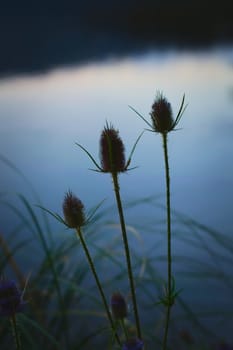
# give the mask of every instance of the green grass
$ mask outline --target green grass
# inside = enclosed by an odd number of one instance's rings
[[[112,334],[93,279],[80,244],[73,232],[61,226],[57,233],[53,231],[54,222],[53,218],[33,204],[21,193],[13,196],[3,193],[0,198],[2,207],[6,208],[16,224],[11,231],[0,231],[0,275],[13,276],[22,290],[27,280],[24,298],[27,302],[23,313],[18,315],[18,323],[24,349],[65,350],[92,349],[97,348],[112,349]],[[177,298],[171,318],[171,333],[172,345],[168,349],[213,349],[209,347],[221,341],[221,333],[228,337],[227,330],[233,322],[233,303],[231,299],[233,283],[233,238],[206,226],[185,215],[172,211],[174,238],[173,261],[177,286],[181,291]],[[157,303],[163,292],[164,274],[166,261],[165,242],[164,221],[156,219],[145,222],[140,218],[127,220],[127,233],[132,249],[131,251],[142,331],[147,349],[161,348],[161,337],[164,319],[163,306]],[[100,276],[103,288],[109,300],[114,291],[119,290],[123,292],[131,306],[128,325],[134,327],[129,287],[126,282],[126,270],[121,242],[119,223],[115,221],[112,207],[103,205],[97,211],[91,223],[84,230],[85,238]],[[125,203],[125,213],[139,207],[161,211],[161,200],[155,197],[132,199]],[[0,350],[15,348],[7,319],[0,318]],[[2,158],[2,163],[28,183],[35,203],[43,205],[32,187],[18,169],[7,160]],[[185,331],[190,333],[194,343],[188,343],[186,338],[180,334]],[[205,291],[213,300],[208,304],[201,290]],[[182,247],[182,252],[176,253],[176,247]]]

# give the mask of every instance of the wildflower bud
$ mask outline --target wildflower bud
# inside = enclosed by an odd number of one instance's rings
[[[152,120],[154,131],[161,133],[165,133],[170,131],[173,129],[174,125],[174,121],[172,115],[172,111],[170,103],[169,103],[163,95],[159,93],[156,98],[152,106],[152,110],[150,114]]]
[[[122,350],[142,350],[144,345],[143,341],[137,338],[133,338],[128,340],[123,344]]]
[[[18,312],[20,312],[24,303],[23,301],[22,303],[22,295],[20,291],[18,289],[14,281],[10,280],[1,279],[0,282],[0,316],[12,317],[13,316]]]
[[[71,228],[76,228],[80,227],[84,225],[85,221],[84,207],[82,202],[75,196],[70,191],[66,193],[63,204],[63,211],[66,224]]]
[[[100,140],[100,155],[102,171],[111,173],[115,173],[122,172],[126,171],[126,166],[124,150],[124,144],[119,136],[119,132],[111,126],[107,125],[102,132]]]
[[[117,292],[118,293],[114,293],[111,298],[111,307],[112,313],[115,319],[122,319],[126,317],[127,317],[127,306],[124,298],[121,294]]]

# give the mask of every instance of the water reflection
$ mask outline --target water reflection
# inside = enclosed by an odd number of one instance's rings
[[[0,118],[1,122],[0,139],[1,153],[22,170],[39,194],[45,206],[59,212],[65,191],[70,188],[80,197],[88,209],[104,198],[112,205],[112,192],[109,178],[89,171],[91,165],[88,159],[75,145],[76,140],[98,157],[98,148],[99,136],[106,119],[113,122],[114,126],[118,128],[129,152],[135,140],[145,125],[127,106],[132,105],[147,118],[157,89],[162,90],[172,104],[175,113],[178,109],[184,92],[188,103],[188,107],[180,124],[181,130],[169,134],[170,163],[172,178],[172,207],[222,232],[230,234],[233,223],[232,212],[233,184],[232,142],[232,88],[233,74],[230,60],[232,51],[221,52],[216,51],[203,54],[178,54],[171,52],[166,54],[152,53],[143,56],[116,61],[112,60],[75,69],[55,70],[48,74],[29,78],[5,79],[0,82]],[[135,153],[133,165],[140,166],[135,170],[121,177],[121,187],[124,200],[151,195],[164,196],[164,174],[160,135],[145,133]],[[32,190],[10,169],[1,162],[1,192],[21,192],[30,198]],[[146,208],[144,213],[141,209],[128,212],[128,221],[133,224],[138,219],[141,225],[155,214]],[[187,247],[177,242],[176,249],[177,253],[198,254],[199,259],[205,259],[205,245],[202,252],[195,250],[195,246],[190,246],[190,252],[184,251]],[[2,213],[2,230],[6,232],[15,224],[3,208]],[[184,296],[188,295],[193,286],[192,282],[186,281],[187,287]],[[147,246],[153,247],[155,238],[152,234]],[[211,305],[219,298],[214,293],[209,301]],[[225,300],[230,300],[229,294],[225,294]]]
[[[103,197],[102,185],[93,187],[93,175],[97,183],[102,180],[86,170],[90,165],[74,144],[76,140],[86,146],[98,156],[98,137],[106,119],[113,122],[119,129],[129,151],[136,137],[145,126],[128,107],[129,103],[147,117],[157,89],[162,90],[171,102],[174,110],[177,111],[183,92],[187,97],[188,107],[181,124],[182,130],[174,133],[170,136],[171,161],[173,172],[173,201],[179,208],[202,220],[219,228],[229,229],[232,223],[230,212],[233,183],[232,177],[233,171],[232,164],[229,160],[231,156],[232,143],[231,132],[233,126],[231,117],[232,103],[229,92],[232,87],[232,68],[229,61],[232,50],[225,52],[215,52],[197,55],[187,54],[164,54],[152,53],[144,56],[115,61],[107,61],[97,65],[88,65],[84,68],[65,70],[54,70],[50,74],[34,77],[2,80],[0,85],[1,153],[12,161],[31,179],[45,201],[52,207],[56,206],[53,196],[55,191],[60,198],[68,186],[82,192],[83,197],[88,197],[88,202]],[[135,195],[133,183],[143,180],[143,186],[138,189],[139,195],[162,192],[160,188],[153,186],[155,176],[162,176],[160,138],[147,133],[136,151],[134,163],[140,168],[122,179],[126,189],[126,196]],[[1,176],[5,189],[16,189],[13,183],[8,181],[8,170],[4,167]],[[91,199],[88,191],[90,185],[94,191],[95,196]],[[153,165],[152,156],[158,157],[158,165]],[[50,187],[51,192],[48,198],[46,187]]]

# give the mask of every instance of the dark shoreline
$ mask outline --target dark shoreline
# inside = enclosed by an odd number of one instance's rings
[[[57,66],[81,64],[103,59],[110,56],[118,58],[143,52],[150,49],[165,49],[173,48],[177,50],[200,50],[217,46],[233,46],[233,31],[232,2],[228,0],[221,1],[221,5],[217,5],[208,1],[148,1],[143,2],[139,1],[111,2],[101,1],[95,2],[88,0],[84,3],[75,2],[68,8],[58,2],[50,1],[50,8],[23,8],[16,4],[11,8],[4,8],[0,15],[0,41],[1,45],[0,64],[0,77],[22,74],[41,73]]]

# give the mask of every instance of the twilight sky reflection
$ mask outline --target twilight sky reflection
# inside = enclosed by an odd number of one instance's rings
[[[79,142],[98,157],[98,148],[99,136],[106,120],[111,121],[119,129],[128,153],[137,137],[145,125],[127,106],[131,105],[147,118],[157,89],[162,90],[172,105],[175,114],[178,110],[184,91],[188,107],[180,124],[181,130],[171,134],[169,140],[172,181],[172,206],[217,229],[223,229],[230,232],[233,222],[231,209],[233,194],[232,134],[233,130],[232,107],[232,84],[233,80],[232,61],[232,49],[199,54],[169,52],[161,54],[153,52],[138,57],[119,60],[109,60],[97,65],[93,64],[77,68],[54,70],[44,75],[6,79],[0,81],[0,118],[1,122],[0,141],[1,153],[16,165],[31,181],[38,192],[44,205],[59,212],[59,207],[65,191],[70,188],[76,192],[89,207],[107,197],[111,200],[111,189],[106,178],[88,170],[92,165],[83,153],[75,146],[75,142]],[[160,135],[145,133],[135,153],[133,164],[140,167],[122,178],[122,188],[125,198],[133,198],[151,194],[163,194],[163,177],[163,165]],[[28,191],[21,180],[4,165],[1,165],[1,191]]]

